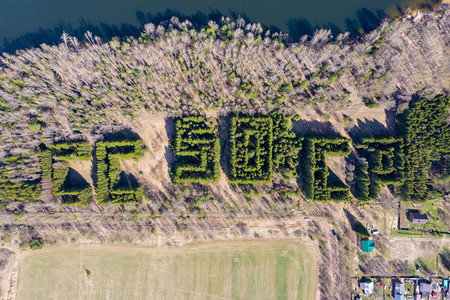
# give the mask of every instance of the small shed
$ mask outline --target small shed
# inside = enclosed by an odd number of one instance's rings
[[[362,252],[366,253],[370,253],[375,249],[375,245],[373,241],[371,240],[362,240],[361,242]]]
[[[414,224],[426,224],[428,222],[428,218],[426,214],[415,213],[411,213],[410,216],[410,222]]]

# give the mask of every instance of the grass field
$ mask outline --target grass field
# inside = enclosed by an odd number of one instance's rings
[[[318,275],[315,261],[307,249],[299,243],[284,241],[232,241],[230,242],[214,242],[195,244],[178,248],[148,248],[124,245],[76,246],[69,248],[51,248],[34,252],[23,259],[19,266],[19,272],[17,298],[22,299],[315,299]]]

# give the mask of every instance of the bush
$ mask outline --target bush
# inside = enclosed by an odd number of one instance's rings
[[[29,247],[33,250],[37,250],[41,249],[44,245],[45,244],[43,240],[40,238],[33,238],[28,242]]]

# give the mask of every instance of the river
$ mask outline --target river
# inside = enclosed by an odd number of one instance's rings
[[[439,0],[276,0],[161,0],[19,0],[0,0],[0,51],[13,52],[17,49],[37,46],[41,43],[58,43],[63,29],[72,35],[82,36],[86,29],[106,39],[116,36],[136,35],[140,33],[145,23],[152,22],[157,23],[174,15],[178,16],[182,19],[188,18],[198,24],[205,24],[210,19],[217,19],[222,15],[235,17],[239,15],[253,22],[259,22],[268,28],[289,33],[294,40],[319,28],[331,28],[334,33],[349,31],[353,34],[370,30],[377,26],[383,17],[396,17],[409,6],[416,8],[429,8]]]

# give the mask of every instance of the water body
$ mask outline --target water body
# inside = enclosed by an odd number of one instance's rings
[[[267,28],[289,33],[294,40],[319,28],[330,28],[335,33],[346,31],[357,34],[362,30],[367,31],[376,27],[381,19],[387,17],[396,17],[405,11],[407,7],[420,8],[430,8],[440,0],[219,0],[71,0],[0,0],[0,51],[13,52],[18,49],[36,46],[42,43],[52,44],[59,43],[62,31],[81,37],[85,31],[90,30],[95,34],[108,39],[115,36],[138,35],[142,30],[144,24],[149,22],[158,23],[175,15],[183,19],[188,18],[198,25],[206,24],[209,19],[217,20],[222,15],[234,17],[239,15],[252,22],[259,22]]]

